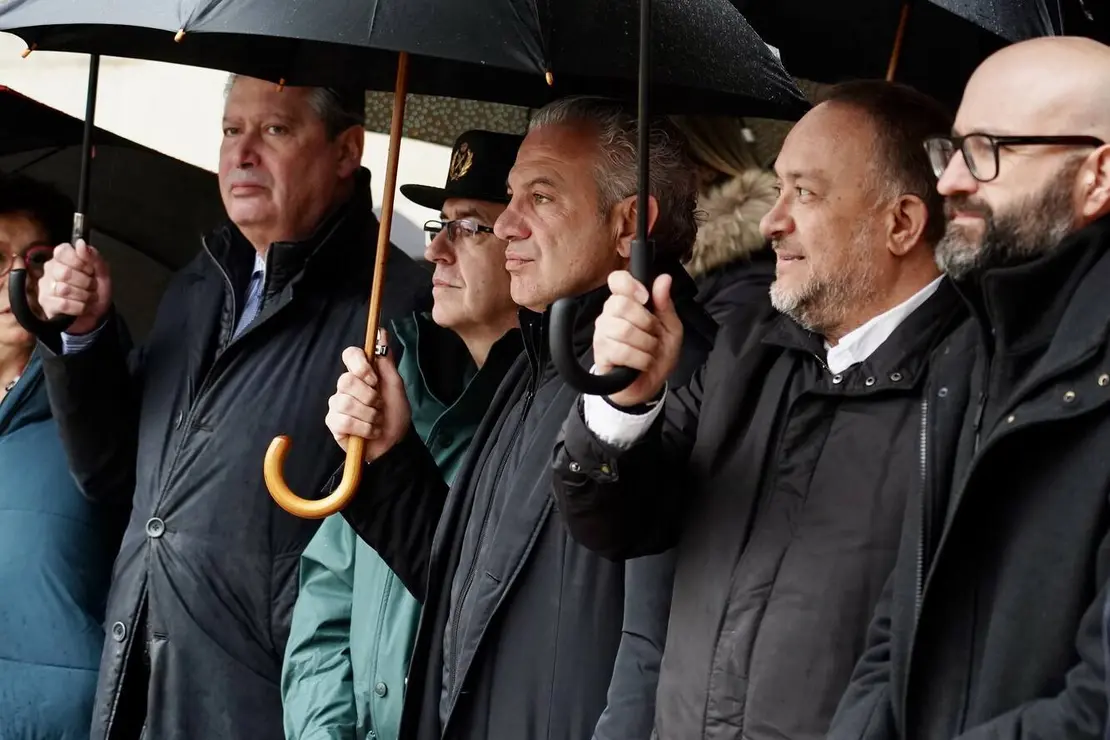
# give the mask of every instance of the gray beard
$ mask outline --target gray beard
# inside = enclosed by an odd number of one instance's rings
[[[1082,159],[1066,167],[1039,193],[1025,199],[999,215],[984,203],[960,197],[949,198],[946,204],[946,216],[954,210],[973,210],[983,215],[985,226],[981,241],[978,245],[962,226],[950,222],[943,237],[934,249],[937,267],[954,279],[961,279],[975,271],[1024,263],[1053,251],[1074,230],[1075,220],[1072,201],[1074,180]]]

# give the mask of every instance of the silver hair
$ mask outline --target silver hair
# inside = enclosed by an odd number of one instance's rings
[[[637,119],[634,111],[618,101],[588,96],[575,96],[554,101],[536,112],[529,123],[529,132],[552,125],[591,124],[596,131],[599,154],[594,174],[602,217],[607,217],[617,203],[637,193],[638,177],[637,142]],[[685,139],[673,123],[662,117],[651,117],[649,133],[649,192],[658,200],[659,212],[651,234],[657,254],[686,259],[693,246],[697,231],[697,183],[695,171]]]
[[[359,100],[357,95],[342,95],[332,88],[320,87],[309,87],[308,100],[310,106],[324,124],[328,138],[333,141],[340,133],[353,126],[365,127],[365,97]],[[224,91],[224,96],[226,100],[238,76],[234,73],[229,75]]]

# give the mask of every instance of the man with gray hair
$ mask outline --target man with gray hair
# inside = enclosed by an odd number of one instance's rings
[[[510,203],[493,228],[508,244],[505,257],[526,351],[507,376],[474,439],[470,456],[448,489],[412,426],[405,393],[390,357],[350,363],[330,403],[329,426],[338,439],[371,426],[361,490],[343,513],[359,535],[377,551],[425,607],[412,658],[400,734],[406,740],[513,738],[517,740],[647,740],[651,736],[655,690],[672,575],[670,555],[625,564],[608,561],[573,542],[553,510],[549,456],[576,395],[556,373],[548,353],[549,306],[560,297],[574,297],[579,311],[573,341],[578,358],[587,358],[595,319],[609,295],[605,282],[613,271],[627,268],[636,228],[636,119],[625,106],[601,99],[579,98],[552,103],[534,118],[508,178]],[[694,242],[696,184],[681,136],[663,120],[652,120],[650,221],[656,245],[656,270],[673,276],[678,311],[688,330],[673,380],[680,383],[708,353],[716,327],[695,302],[696,288],[679,263]]]
[[[269,442],[279,434],[293,434],[297,447],[285,471],[293,488],[303,491],[320,490],[342,458],[321,420],[343,347],[362,342],[379,225],[371,208],[368,171],[360,167],[364,139],[362,92],[290,87],[241,76],[228,83],[218,179],[228,218],[205,239],[202,252],[172,280],[145,346],[128,354],[113,305],[109,267],[90,244],[58,245],[39,285],[40,302],[48,316],[77,316],[67,332],[44,349],[49,392],[74,476],[86,496],[131,511],[106,610],[107,631],[92,722],[92,739],[282,738],[281,665],[296,596],[298,559],[319,524],[289,515],[274,504],[263,485],[262,462]],[[412,314],[428,296],[428,273],[397,249],[390,252],[382,323]]]

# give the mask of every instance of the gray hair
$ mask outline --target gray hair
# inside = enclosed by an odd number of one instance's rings
[[[365,93],[361,91],[350,91],[327,87],[309,87],[308,92],[308,101],[310,106],[324,124],[328,139],[333,140],[342,132],[354,126],[365,128]],[[225,100],[230,93],[238,75],[230,74],[224,89]]]
[[[638,191],[637,119],[633,110],[618,101],[597,97],[577,96],[556,100],[535,113],[529,124],[529,132],[546,126],[590,123],[596,130],[599,155],[594,172],[601,216],[606,218],[616,204]],[[651,117],[649,132],[649,192],[658,201],[659,213],[651,233],[658,255],[685,259],[692,249],[697,231],[697,185],[695,169],[689,155],[686,140],[673,123],[662,117]]]

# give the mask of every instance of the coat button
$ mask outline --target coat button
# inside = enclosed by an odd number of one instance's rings
[[[572,462],[569,464],[569,468],[572,473],[581,473],[581,465],[577,462]]]
[[[1014,415],[1009,415],[1006,420],[1007,424],[1012,424],[1016,421],[1016,416]]]
[[[121,622],[117,621],[111,626],[111,634],[113,639],[118,642],[121,642],[125,639],[127,630],[125,625]]]
[[[900,382],[904,376],[899,372],[895,372],[890,374],[890,380],[893,382]]]
[[[942,398],[947,397],[949,392],[947,387],[943,387],[938,390],[938,397]]]
[[[155,539],[159,538],[164,534],[165,528],[164,521],[157,517],[154,517],[149,519],[146,525],[146,532],[149,537]]]
[[[1076,392],[1068,390],[1070,391],[1065,392],[1063,396],[1063,400],[1065,403],[1069,403],[1073,402],[1076,398]]]
[[[868,388],[872,386],[876,383],[876,379],[873,377],[869,377],[865,380],[865,384]]]
[[[383,682],[379,682],[375,685],[374,690],[375,694],[379,697],[384,697],[388,694],[388,689],[387,685]]]
[[[833,384],[839,384],[843,381],[843,377],[841,374],[837,374],[832,377],[832,380]]]
[[[184,419],[184,415],[183,411],[178,411],[175,417],[174,421],[174,425],[175,429],[180,429]]]
[[[1110,374],[1103,374],[1099,376],[1097,383],[1100,387],[1104,387],[1110,384]]]

